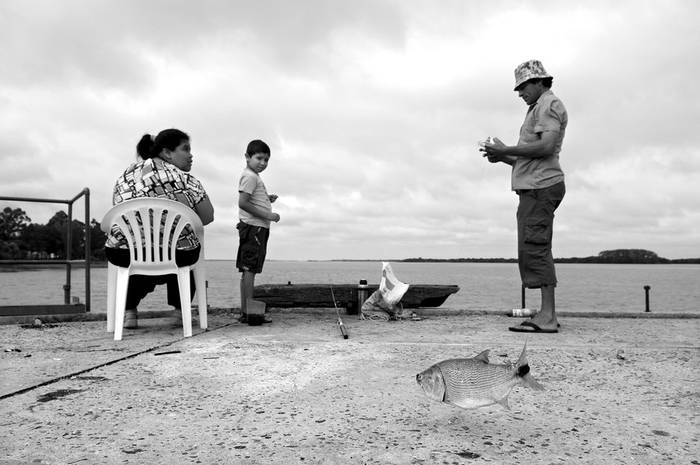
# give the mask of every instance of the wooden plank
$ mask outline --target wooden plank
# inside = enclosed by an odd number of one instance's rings
[[[6,306],[0,306],[0,316],[16,316],[39,315],[72,314],[86,313],[86,307],[83,303],[79,304],[34,305]]]

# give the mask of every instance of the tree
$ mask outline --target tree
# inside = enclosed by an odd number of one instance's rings
[[[57,256],[65,249],[63,243],[61,236],[56,234],[55,230],[47,225],[35,224],[30,224],[24,232],[23,237],[24,247],[26,251],[25,255],[30,255],[36,253],[43,255],[49,255],[53,253]]]
[[[23,245],[22,236],[31,220],[22,209],[18,208],[13,209],[9,207],[5,207],[0,213],[0,259],[18,259],[22,258],[22,249]]]
[[[613,250],[606,250],[599,253],[598,257],[601,262],[618,263],[658,263],[663,262],[666,260],[659,257],[655,252],[643,249],[617,249]]]
[[[10,241],[19,239],[23,231],[32,220],[26,214],[26,212],[19,208],[12,209],[9,207],[5,207],[0,214],[0,241]]]
[[[98,260],[104,261],[106,258],[104,247],[106,242],[107,236],[101,229],[101,224],[94,219],[92,219],[90,229],[90,245],[91,253],[92,257]]]
[[[20,259],[45,258],[49,256],[66,259],[66,250],[68,215],[63,211],[57,211],[46,225],[30,223],[31,219],[20,209],[11,210],[9,207],[0,212],[0,259]],[[84,259],[87,234],[90,235],[90,251],[91,257],[97,260],[105,260],[104,247],[107,237],[100,227],[100,223],[93,218],[86,232],[84,222],[75,219],[71,223],[71,259]]]

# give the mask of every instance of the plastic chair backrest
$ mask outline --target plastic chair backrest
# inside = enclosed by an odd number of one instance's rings
[[[203,225],[200,219],[192,209],[182,203],[169,199],[153,197],[144,197],[126,201],[112,207],[105,216],[101,224],[102,230],[109,234],[114,224],[119,227],[127,241],[131,259],[130,268],[137,268],[147,274],[157,274],[169,272],[177,268],[175,261],[175,252],[180,235],[187,225],[191,227],[203,248],[204,230]]]

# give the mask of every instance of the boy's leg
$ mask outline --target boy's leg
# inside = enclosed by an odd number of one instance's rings
[[[241,300],[241,309],[242,317],[247,317],[247,308],[246,303],[248,298],[253,298],[254,285],[255,279],[255,273],[250,271],[244,270],[241,276],[240,288]]]

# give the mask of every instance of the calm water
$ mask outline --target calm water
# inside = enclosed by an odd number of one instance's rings
[[[628,265],[558,264],[557,309],[564,311],[645,311],[644,285],[651,285],[650,304],[652,312],[700,312],[700,265]],[[442,307],[475,310],[507,310],[520,306],[521,293],[517,264],[469,263],[409,263],[395,262],[392,266],[397,277],[408,284],[457,284],[461,290],[448,298]],[[361,278],[375,284],[380,280],[381,262],[317,262],[269,261],[255,283],[357,283]],[[64,268],[8,272],[0,272],[0,305],[58,304],[63,303]],[[234,271],[234,261],[209,260],[207,264],[207,277],[209,284],[209,304],[215,307],[239,307],[239,274]],[[106,307],[106,268],[92,269],[91,280],[92,312],[104,312]],[[140,308],[144,310],[166,310],[165,286],[160,286],[144,300]],[[84,300],[84,270],[79,269],[72,272],[72,295]],[[526,307],[539,308],[539,290],[527,290]]]

